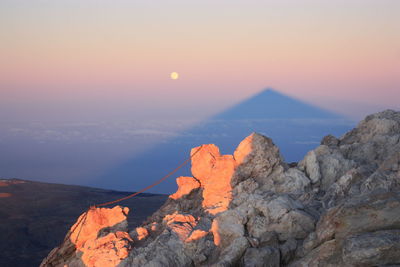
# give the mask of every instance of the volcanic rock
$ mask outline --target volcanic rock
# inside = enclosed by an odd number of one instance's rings
[[[301,162],[289,165],[283,161],[278,149],[271,139],[254,132],[240,143],[233,155],[221,155],[216,145],[203,145],[192,150],[192,177],[181,177],[177,179],[178,191],[171,195],[165,204],[139,227],[129,233],[113,226],[111,230],[102,230],[103,224],[93,227],[93,234],[85,231],[80,242],[62,246],[57,253],[58,261],[50,259],[47,266],[215,266],[379,266],[400,264],[400,123],[400,113],[389,110],[366,117],[355,129],[339,138],[328,136],[323,139],[320,146],[309,152]],[[108,212],[95,210],[92,214]],[[109,245],[109,240],[113,240],[113,246]],[[107,254],[107,249],[114,251]],[[117,226],[120,219],[116,219]]]

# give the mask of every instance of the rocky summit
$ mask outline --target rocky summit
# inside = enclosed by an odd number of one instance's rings
[[[72,185],[55,184],[17,179],[0,179],[0,241],[0,263],[0,267],[24,267],[39,266],[43,259],[53,248],[61,243],[66,233],[79,215],[86,210],[91,203],[100,203],[130,195],[133,192],[124,192]],[[145,219],[156,211],[164,204],[168,196],[144,193],[123,202],[132,209],[127,218],[128,224],[132,227],[139,226]]]
[[[251,134],[240,143],[233,155],[221,155],[217,145],[205,145],[192,149],[192,177],[178,177],[177,182],[179,187],[176,193],[172,194],[163,206],[136,229],[129,229],[126,220],[128,209],[118,206],[111,208],[92,208],[78,219],[67,239],[60,247],[54,249],[42,262],[42,266],[80,267],[135,266],[386,266],[400,264],[400,112],[388,110],[367,117],[354,129],[341,137],[325,136],[317,148],[307,153],[302,161],[289,164],[285,162],[271,139],[256,133]]]

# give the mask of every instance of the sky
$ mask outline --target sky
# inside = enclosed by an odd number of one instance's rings
[[[268,87],[311,104],[343,115],[357,121],[370,113],[389,108],[400,110],[400,0],[329,0],[199,1],[171,0],[167,1],[97,0],[0,0],[0,151],[0,166],[4,172],[0,176],[26,178],[34,175],[50,181],[57,174],[79,179],[95,172],[99,173],[165,139],[173,137],[176,133],[241,102]],[[179,79],[170,79],[171,72],[179,72]],[[84,164],[92,169],[82,170]]]
[[[213,114],[267,87],[272,87],[284,93],[355,118],[360,118],[369,112],[385,108],[398,108],[400,93],[400,2],[396,0],[347,0],[327,1],[323,0],[237,1],[165,1],[43,0],[39,1],[1,0],[0,6],[0,119],[10,121],[19,120],[68,121],[124,118],[202,118]],[[173,70],[180,74],[179,80],[170,80],[170,74]]]

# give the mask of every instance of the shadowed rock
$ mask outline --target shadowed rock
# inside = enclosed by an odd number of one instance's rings
[[[259,134],[252,134],[240,143],[233,155],[221,155],[216,145],[203,145],[198,153],[193,155],[200,147],[192,149],[192,177],[181,177],[177,179],[178,189],[161,208],[139,227],[129,233],[134,239],[127,257],[122,259],[118,266],[329,266],[362,266],[400,264],[399,230],[400,226],[400,112],[387,111],[366,117],[354,130],[339,138],[329,136],[323,139],[320,146],[309,152],[299,164],[286,165],[271,139]],[[71,261],[80,255],[74,254],[64,254]],[[92,251],[101,255],[105,251],[100,248]],[[79,245],[85,248],[87,242]]]

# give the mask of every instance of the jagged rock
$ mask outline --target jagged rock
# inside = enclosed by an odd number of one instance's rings
[[[212,265],[213,266],[217,267],[218,266],[231,266],[235,265],[239,263],[241,258],[246,250],[250,245],[248,241],[245,237],[240,237],[238,238],[233,240],[233,241],[228,247],[223,250],[218,259],[217,263]]]
[[[270,231],[275,231],[278,235],[281,241],[287,240],[290,238],[305,238],[314,228],[314,221],[313,217],[302,210],[304,208],[301,203],[292,199],[289,196],[285,195],[273,199],[265,205],[266,210],[264,212],[267,216],[269,223],[267,229]]]
[[[128,207],[123,208],[119,206],[115,206],[115,207],[111,209],[107,208],[92,208],[88,210],[86,218],[82,219],[85,215],[84,213],[71,228],[72,229],[76,228],[80,231],[75,231],[71,234],[70,239],[76,246],[79,250],[88,240],[94,240],[100,235],[105,235],[104,233],[127,230],[128,225],[126,220],[129,209]]]
[[[284,162],[272,140],[259,134],[253,134],[244,139],[232,155],[221,155],[216,145],[203,145],[192,150],[192,177],[181,177],[177,179],[178,189],[154,215],[128,235],[118,222],[121,218],[116,219],[117,226],[107,227],[100,226],[92,227],[95,233],[85,232],[79,242],[65,244],[48,266],[84,266],[94,258],[98,264],[115,265],[117,261],[108,260],[119,258],[119,267],[144,266],[362,266],[399,264],[400,222],[400,112],[386,111],[369,116],[353,130],[341,137],[326,136],[317,148],[307,153],[303,160],[290,166]],[[108,254],[107,249],[114,251]]]
[[[298,245],[296,240],[292,238],[289,238],[284,244],[280,246],[280,250],[281,258],[282,263],[286,265],[287,264],[295,257],[296,251]]]
[[[278,237],[276,233],[277,232],[265,232],[265,229],[264,232],[260,235],[259,240],[259,245],[262,246],[272,246],[276,247],[278,244]]]
[[[355,165],[352,160],[346,159],[339,149],[330,147],[322,145],[315,149],[316,157],[320,167],[319,167],[321,174],[321,189],[326,190],[335,182],[348,171],[354,167]]]
[[[339,257],[335,255],[336,245],[336,240],[334,239],[324,243],[318,247],[313,250],[308,254],[301,259],[297,261],[292,262],[287,266],[294,267],[308,267],[310,266],[321,267],[330,266],[328,267],[341,266],[345,266],[341,260],[339,255]]]
[[[142,227],[137,227],[134,232],[132,236],[132,239],[136,241],[140,241],[148,237],[149,233],[149,232],[146,228]],[[154,227],[153,229],[155,229]]]
[[[280,266],[280,254],[279,250],[273,247],[263,247],[259,249],[253,248],[248,248],[245,253],[243,257],[242,266],[245,267],[276,267]]]
[[[197,222],[195,218],[191,215],[186,215],[174,213],[175,214],[165,216],[164,220],[163,218],[164,225],[165,223],[167,227],[172,233],[176,234],[181,241],[185,241],[189,236],[194,228],[197,224]]]
[[[343,204],[329,210],[320,220],[317,225],[316,232],[319,242],[323,242],[332,239],[333,237],[337,240],[341,240],[347,236],[353,234],[384,229],[399,228],[400,226],[400,193],[390,192],[386,192],[384,193],[366,195],[352,199]]]
[[[345,240],[343,248],[343,258],[344,262],[354,265],[374,265],[393,264],[400,263],[400,230],[388,230],[384,231],[380,231],[352,236]]]
[[[271,232],[268,232],[264,231],[267,229],[268,223],[268,219],[263,216],[259,216],[255,215],[257,216],[251,216],[248,221],[246,225],[247,231],[250,237],[256,238],[256,239],[261,241],[262,242],[267,242],[270,238],[271,237],[265,235],[270,234],[273,239],[272,235],[277,238],[276,232],[272,232],[276,235],[271,234]]]
[[[214,236],[214,241],[215,245],[222,247],[220,248],[225,248],[231,244],[233,240],[244,236],[245,231],[244,226],[247,218],[235,210],[229,210],[219,215],[219,216],[214,219],[212,224],[211,231]]]
[[[127,257],[131,248],[130,244],[131,238],[127,232],[118,231],[114,233],[109,233],[108,235],[94,239],[90,239],[85,242],[81,249],[82,253],[82,259],[83,263],[87,266],[115,266],[119,264],[121,260]]]
[[[368,116],[362,121],[358,124],[356,128],[349,132],[345,134],[343,138],[341,139],[341,143],[346,144],[362,143],[366,143],[377,138],[379,139],[383,136],[392,135],[398,135],[400,130],[400,113],[392,110],[387,110],[382,112],[376,113]]]
[[[187,195],[191,193],[194,189],[200,188],[201,185],[199,181],[192,177],[180,177],[176,179],[176,180],[178,187],[178,188],[177,192],[171,195],[170,194],[170,198],[175,199],[175,200]]]
[[[231,193],[232,189],[231,184],[231,180],[236,166],[236,162],[232,155],[221,155],[218,148],[214,145],[203,145],[201,151],[192,157],[192,172],[194,177],[200,181],[202,189],[203,200],[202,204],[204,209],[208,212],[214,215],[227,209],[232,198]],[[194,154],[199,148],[199,147],[192,149],[191,153]]]
[[[361,179],[361,174],[355,169],[351,169],[334,183],[329,187],[326,193],[322,199],[325,208],[330,208],[336,206],[342,200],[346,199],[346,197],[352,192],[350,192],[352,185],[353,185]]]
[[[315,151],[311,151],[309,152],[308,152],[304,159],[299,163],[299,167],[307,174],[310,179],[312,183],[317,183],[321,178],[321,174],[319,164],[317,160],[316,154]]]
[[[321,145],[332,146],[338,146],[340,142],[341,141],[332,135],[328,135],[324,137],[321,142]]]
[[[290,168],[281,176],[279,180],[277,179],[274,181],[275,185],[275,191],[279,193],[303,193],[310,184],[310,181],[303,172],[295,168]]]
[[[234,153],[234,157],[236,160],[238,166],[232,180],[232,185],[234,186],[244,180],[251,178],[261,184],[264,184],[264,180],[274,174],[283,172],[283,167],[280,166],[283,161],[277,146],[275,146],[271,139],[268,138],[259,134],[253,133],[242,141]]]
[[[132,239],[127,232],[127,215],[130,209],[116,206],[112,209],[106,208],[91,208],[85,213],[80,216],[75,224],[71,228],[71,234],[64,246],[59,249],[54,249],[42,263],[41,266],[45,267],[50,266],[87,266],[89,267],[102,266],[106,267],[111,266],[117,266],[124,258],[128,257]]]
[[[377,190],[382,189],[386,191],[392,190],[400,188],[400,168],[399,170],[400,162],[400,150],[398,150],[384,160],[379,166],[377,170],[373,173],[361,184],[360,189],[361,193],[366,193]]]

